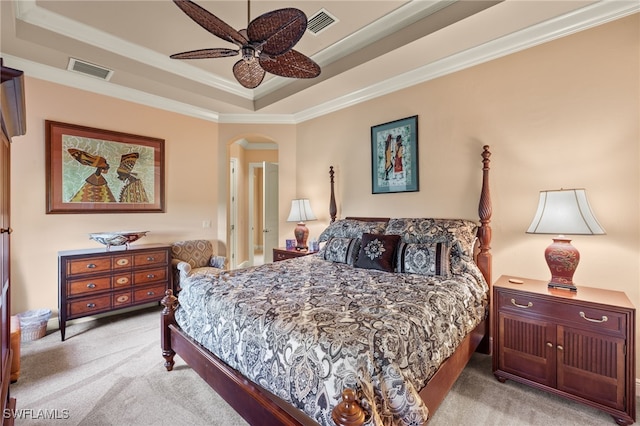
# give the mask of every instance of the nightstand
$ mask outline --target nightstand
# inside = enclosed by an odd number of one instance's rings
[[[273,261],[275,262],[289,259],[308,255],[317,253],[317,251],[307,251],[309,250],[300,251],[293,249],[294,250],[289,250],[283,247],[279,248],[273,248]]]
[[[629,425],[635,421],[635,309],[624,292],[579,286],[576,292],[558,289],[549,289],[546,281],[542,281],[503,275],[493,286],[492,310],[493,332],[493,373],[500,382],[510,379],[577,401],[609,413],[619,425]]]

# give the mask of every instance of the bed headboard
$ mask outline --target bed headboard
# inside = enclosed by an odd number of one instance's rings
[[[491,243],[492,231],[490,225],[492,213],[492,209],[489,185],[490,155],[489,146],[485,145],[481,154],[483,166],[482,181],[478,211],[480,225],[477,232],[476,252],[474,255],[474,259],[488,284],[491,285],[492,281],[492,257],[490,243]],[[331,189],[329,210],[331,218],[331,223],[335,222],[337,215],[334,185],[334,171],[332,165],[329,172]],[[371,217],[360,217],[350,216],[345,219],[350,219],[364,221],[388,222],[391,218]]]

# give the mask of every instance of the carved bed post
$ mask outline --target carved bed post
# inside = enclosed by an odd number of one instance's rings
[[[173,291],[171,289],[167,289],[165,293],[165,297],[161,300],[161,304],[164,306],[161,317],[161,341],[162,355],[165,359],[165,368],[169,371],[173,370],[175,353],[171,346],[171,338],[169,326],[176,323],[175,320],[175,311],[178,306],[178,299],[173,295]]]
[[[481,225],[477,233],[480,251],[477,257],[477,264],[486,280],[490,286],[492,283],[492,255],[490,251],[490,246],[492,235],[492,231],[490,225],[492,213],[492,208],[490,194],[489,181],[490,159],[491,153],[488,145],[484,145],[482,154],[483,162],[483,176],[481,193],[478,211]]]
[[[359,426],[364,424],[365,418],[365,414],[363,410],[356,400],[356,392],[349,388],[342,391],[342,400],[332,411],[332,419],[337,426]]]
[[[334,223],[336,219],[337,215],[337,210],[335,197],[334,186],[334,173],[333,166],[330,166],[330,172],[329,170],[330,180],[330,189],[331,187],[330,202],[329,211],[331,218],[331,223]]]

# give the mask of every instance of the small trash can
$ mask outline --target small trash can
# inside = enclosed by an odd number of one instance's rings
[[[20,322],[21,336],[21,342],[27,342],[39,339],[45,336],[46,332],[47,323],[51,315],[51,309],[40,309],[36,310],[32,310],[16,314]]]

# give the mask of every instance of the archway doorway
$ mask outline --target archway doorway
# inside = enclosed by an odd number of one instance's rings
[[[278,145],[270,139],[260,136],[245,136],[231,143],[228,151],[230,168],[228,237],[229,245],[229,268],[236,269],[272,261],[272,246],[277,245],[279,216],[278,207],[278,177],[277,173]]]

